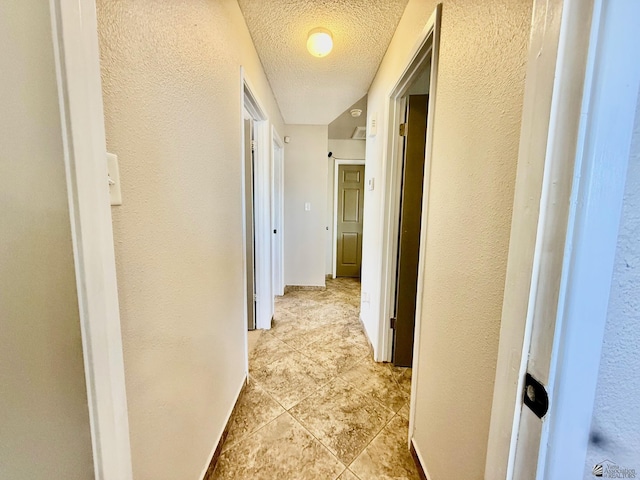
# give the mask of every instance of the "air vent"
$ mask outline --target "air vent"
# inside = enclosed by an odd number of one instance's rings
[[[365,140],[366,138],[366,127],[356,127],[356,128],[353,133],[351,138],[353,139],[360,140]]]

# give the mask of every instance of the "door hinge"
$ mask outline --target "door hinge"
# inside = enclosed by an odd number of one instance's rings
[[[396,323],[397,319],[395,317],[391,317],[393,318],[390,318],[390,327],[391,329],[395,329],[396,327]]]
[[[407,123],[401,123],[399,127],[399,135],[403,137],[405,137],[407,133]]]
[[[252,152],[255,152],[257,147],[257,142],[255,140],[251,140],[251,146]]]
[[[254,302],[257,302],[257,294],[254,294],[253,297]]]

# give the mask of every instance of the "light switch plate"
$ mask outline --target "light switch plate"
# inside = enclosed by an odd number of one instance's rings
[[[374,190],[374,177],[367,179],[367,190],[372,191]]]
[[[115,206],[122,205],[122,199],[120,179],[119,171],[118,158],[116,154],[107,153],[106,155],[107,161],[110,198],[110,205]]]
[[[311,209],[311,204],[308,202],[306,202],[305,205],[305,211],[310,211]]]
[[[377,134],[377,112],[373,112],[369,117],[368,134],[371,137],[375,137]]]

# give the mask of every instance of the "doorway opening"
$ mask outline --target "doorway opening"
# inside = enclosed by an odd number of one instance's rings
[[[419,298],[421,290],[421,277],[420,260],[423,255],[429,180],[429,153],[435,84],[435,57],[436,51],[433,33],[427,36],[393,91],[390,101],[390,159],[388,170],[387,194],[389,199],[386,219],[385,272],[386,287],[383,293],[382,312],[384,360],[391,361],[395,366],[411,367],[414,359],[414,340],[417,334],[416,320],[419,316]]]
[[[430,63],[423,68],[426,75],[420,75],[427,80],[423,82],[416,81],[410,89],[417,93],[408,93],[401,100],[403,106],[401,123],[399,129],[401,156],[401,167],[398,218],[398,232],[396,262],[395,302],[391,326],[393,331],[392,361],[395,366],[408,367],[412,366],[417,294],[417,284],[422,210],[428,99],[428,75],[430,68]]]
[[[244,87],[243,114],[243,205],[245,236],[245,267],[247,330],[264,329],[270,328],[274,305],[273,301],[272,250],[272,171],[271,154],[273,134],[264,110],[251,90],[245,78],[243,78]]]

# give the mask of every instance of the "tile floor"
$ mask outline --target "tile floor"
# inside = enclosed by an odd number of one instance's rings
[[[327,290],[293,291],[277,299],[273,330],[261,333],[250,355],[250,381],[230,420],[229,433],[212,479],[273,480],[333,480],[420,479],[407,447],[407,437],[411,370],[375,363],[359,320],[360,283],[352,279],[327,280]]]

